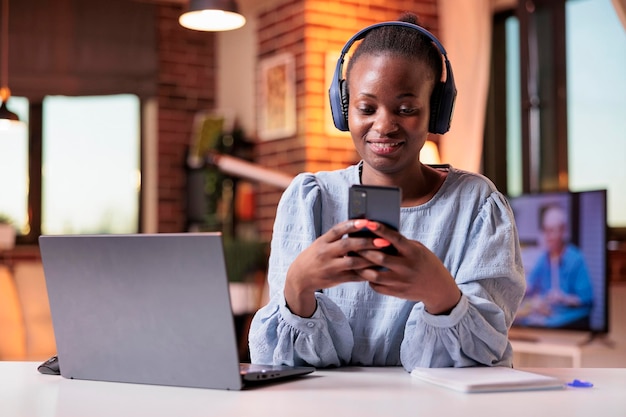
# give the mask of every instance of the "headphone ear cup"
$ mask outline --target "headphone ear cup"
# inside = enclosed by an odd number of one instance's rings
[[[431,95],[430,102],[430,108],[429,131],[431,133],[439,134],[442,133],[446,133],[440,131],[440,110],[444,83],[440,82],[437,82],[434,87]]]
[[[431,96],[431,109],[429,125],[429,133],[442,134],[447,133],[450,128],[454,109],[454,105],[457,93],[452,70],[450,63],[446,60],[446,81],[436,83]]]
[[[331,113],[335,127],[341,131],[348,131],[347,118],[347,104],[344,105],[344,97],[345,93],[344,80],[337,78],[332,82],[329,90],[329,94]]]
[[[348,121],[349,96],[346,79],[340,81],[341,107],[341,109],[345,127],[345,131],[349,130]]]

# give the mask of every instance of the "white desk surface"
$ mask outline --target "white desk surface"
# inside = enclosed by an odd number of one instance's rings
[[[37,362],[0,362],[0,417],[87,417],[114,416],[187,417],[204,416],[271,417],[370,416],[481,416],[529,417],[534,416],[622,416],[626,416],[626,368],[607,369],[539,368],[525,370],[561,378],[565,381],[579,379],[594,382],[594,388],[570,388],[558,390],[466,394],[428,384],[417,380],[400,368],[345,368],[333,370],[320,370],[296,380],[242,391],[229,391],[72,380],[56,376],[42,375],[37,372]]]

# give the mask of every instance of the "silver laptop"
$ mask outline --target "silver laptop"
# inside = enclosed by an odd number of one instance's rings
[[[248,365],[240,363],[223,251],[221,233],[178,234],[95,235],[41,236],[39,240],[56,342],[61,375],[67,378],[205,388],[239,390],[248,384],[311,373],[315,368],[254,365],[245,370]]]

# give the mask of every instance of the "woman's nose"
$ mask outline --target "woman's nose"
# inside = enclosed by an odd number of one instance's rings
[[[396,119],[396,115],[388,111],[380,110],[376,115],[376,119],[374,125],[374,129],[381,135],[387,135],[391,134],[395,132],[400,128]]]

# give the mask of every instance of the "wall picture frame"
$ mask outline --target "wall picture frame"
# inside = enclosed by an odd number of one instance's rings
[[[259,139],[264,140],[272,140],[289,137],[295,135],[297,130],[296,121],[295,63],[294,55],[287,53],[282,53],[271,57],[263,59],[260,64]]]

